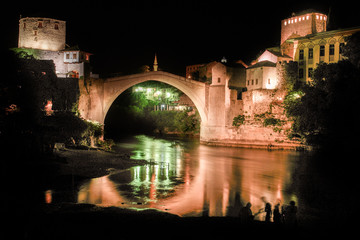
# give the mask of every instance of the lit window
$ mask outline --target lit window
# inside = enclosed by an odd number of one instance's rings
[[[313,59],[313,48],[309,48],[308,53],[308,59]]]
[[[304,58],[304,50],[302,49],[300,49],[299,54],[299,60],[303,60]]]
[[[298,21],[299,19],[299,23],[301,21],[301,17],[299,17]]]
[[[306,16],[306,20],[309,20],[309,16]]]
[[[320,16],[316,15],[316,19],[319,19],[319,17]]]
[[[334,55],[335,51],[335,47],[334,44],[330,44],[329,49],[329,55]]]
[[[285,27],[287,24],[286,20],[284,23]]]
[[[297,19],[295,19],[295,24],[297,21]]]
[[[320,16],[320,20],[324,19],[323,18],[323,16]]]
[[[302,20],[305,20],[305,17],[303,15]]]

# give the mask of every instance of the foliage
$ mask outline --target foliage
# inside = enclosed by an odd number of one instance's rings
[[[245,119],[245,115],[239,115],[235,117],[234,116],[232,126],[238,127],[243,124],[244,124]]]
[[[73,107],[77,105],[78,95],[78,82],[70,80],[56,78],[55,67],[52,61],[48,61],[38,60],[32,55],[22,51],[8,51],[6,57],[7,70],[0,84],[0,121],[1,143],[8,149],[12,149],[15,147],[22,147],[22,154],[38,154],[42,155],[45,152],[51,152],[55,142],[63,142],[80,141],[89,126],[72,112]],[[54,113],[50,116],[46,116],[44,109],[46,104],[50,99],[53,103],[53,107]]]
[[[111,151],[113,146],[114,146],[115,142],[111,139],[107,139],[105,140],[99,140],[98,143],[99,147],[104,150],[107,151]]]
[[[127,133],[151,133],[155,131],[160,133],[175,132],[186,134],[193,133],[198,133],[200,128],[200,117],[198,113],[190,114],[191,111],[154,111],[154,106],[167,103],[168,104],[172,104],[182,93],[178,90],[166,84],[157,82],[149,81],[135,87],[144,89],[140,91],[132,91],[132,89],[127,90],[118,97],[112,106],[105,120],[106,130],[106,137],[115,138],[119,135]],[[172,96],[165,100],[164,98],[160,96],[155,99],[148,94],[147,88],[161,90],[165,89]]]
[[[187,111],[181,111],[177,112],[175,117],[174,119],[176,130],[181,132],[182,134],[191,133],[199,133],[200,129],[200,117],[197,111],[196,112],[195,114],[191,114],[191,111],[189,110],[185,110]]]
[[[303,83],[299,80],[298,75],[298,66],[297,62],[291,62],[293,61],[289,62],[283,62],[279,65],[278,69],[279,83],[279,88],[282,89],[286,90],[289,92],[295,91],[301,87]]]
[[[282,125],[282,121],[279,119],[271,117],[267,118],[265,118],[263,124],[265,127],[270,126],[280,126]]]
[[[343,55],[348,58],[348,59],[355,67],[360,68],[360,32],[358,32],[346,38],[345,40],[347,43],[343,48]]]
[[[305,138],[307,143],[316,146],[327,146],[331,145],[344,146],[351,139],[359,134],[359,130],[356,116],[358,113],[358,108],[354,106],[360,106],[360,99],[359,95],[360,87],[360,72],[358,68],[349,61],[341,61],[334,64],[320,64],[313,73],[313,83],[303,86],[301,97],[295,99],[287,104],[287,113],[294,121],[292,128],[294,132]]]

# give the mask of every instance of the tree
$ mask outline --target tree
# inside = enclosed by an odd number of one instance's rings
[[[329,147],[331,146],[344,147],[350,143],[359,133],[359,127],[357,125],[358,108],[354,106],[360,106],[360,99],[359,95],[360,87],[360,72],[358,68],[349,61],[343,61],[333,64],[320,64],[313,73],[313,82],[302,87],[303,96],[293,99],[287,106],[287,114],[294,120],[293,127],[293,131],[303,136],[308,144],[321,147]]]

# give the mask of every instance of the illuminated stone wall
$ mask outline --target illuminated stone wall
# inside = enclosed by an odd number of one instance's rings
[[[289,18],[285,19],[281,21],[281,44],[285,42],[289,37],[299,36],[305,36],[309,34],[312,34],[321,32],[326,31],[326,26],[327,16],[320,13],[313,12],[297,15],[293,14],[293,16]]]
[[[57,51],[65,49],[66,27],[66,22],[59,20],[47,18],[21,18],[19,21],[19,31],[18,48],[28,48],[46,50]]]

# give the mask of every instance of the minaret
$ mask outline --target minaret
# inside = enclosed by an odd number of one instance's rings
[[[155,52],[155,57],[153,67],[153,71],[158,71],[158,66],[156,53]]]

